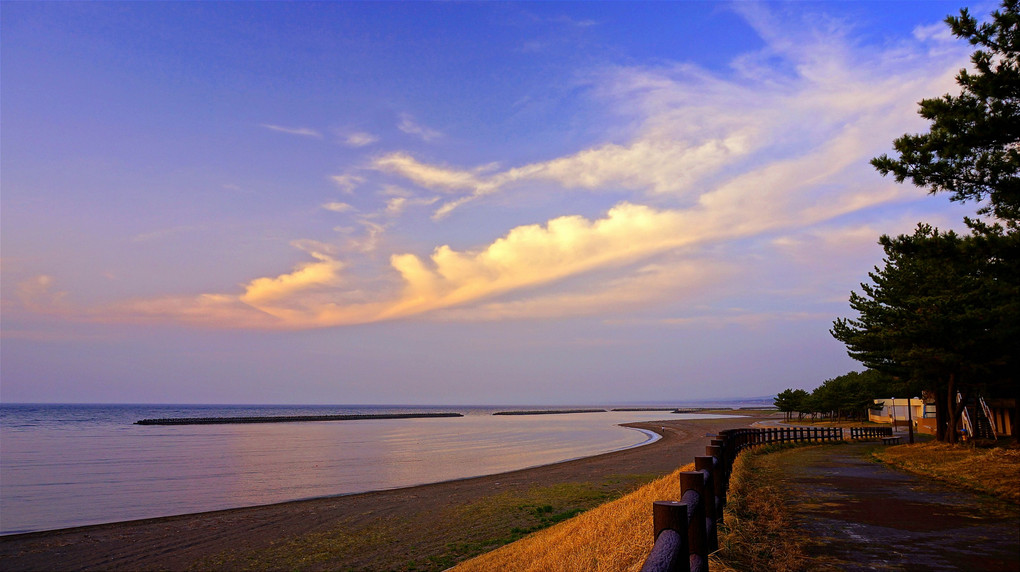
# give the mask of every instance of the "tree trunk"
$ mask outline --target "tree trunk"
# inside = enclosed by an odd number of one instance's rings
[[[1013,390],[1014,405],[1012,411],[1011,427],[1013,439],[1013,443],[1020,445],[1020,384],[1014,379],[1012,384]]]
[[[913,445],[915,441],[914,436],[913,422],[912,415],[912,402],[909,396],[910,392],[908,392],[908,403],[907,407],[908,419],[908,442]]]
[[[958,415],[956,408],[957,404],[955,399],[956,395],[955,386],[955,375],[950,373],[946,395],[947,417],[947,437],[946,442],[951,443],[958,443],[957,425]]]
[[[948,442],[947,431],[947,422],[948,416],[945,405],[947,403],[944,392],[939,389],[933,390],[933,396],[936,406],[936,440],[940,442]]]

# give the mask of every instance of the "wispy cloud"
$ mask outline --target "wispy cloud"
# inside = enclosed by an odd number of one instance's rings
[[[345,174],[341,175],[334,175],[330,177],[330,180],[346,193],[352,194],[358,186],[365,182],[364,177],[352,174]]]
[[[625,202],[610,209],[603,218],[591,220],[578,216],[557,217],[542,225],[521,225],[480,250],[458,251],[443,244],[426,259],[410,253],[392,255],[389,262],[398,275],[400,286],[383,290],[390,294],[365,297],[361,290],[345,290],[338,274],[345,265],[321,248],[304,248],[316,261],[301,264],[289,273],[250,280],[243,294],[207,294],[192,298],[167,298],[113,305],[95,313],[113,319],[150,320],[174,315],[189,323],[225,327],[304,328],[339,326],[403,318],[491,299],[500,295],[547,284],[598,269],[621,267],[673,249],[750,236],[793,224],[811,224],[842,213],[837,205],[831,210],[815,210],[815,218],[805,218],[811,210],[783,212],[789,205],[781,201],[740,210],[734,203],[727,208],[659,210]],[[364,219],[368,231],[360,250],[372,252],[385,226]],[[37,285],[36,298],[45,299],[49,291],[49,280]],[[591,308],[595,298],[585,301],[583,295],[573,306]],[[341,304],[341,300],[358,299],[358,303]],[[542,304],[531,304],[531,313]]]
[[[799,74],[778,82],[774,70],[761,70],[765,62],[746,58],[742,75],[728,80],[691,66],[677,65],[654,68],[622,68],[605,71],[598,91],[622,113],[641,116],[630,142],[605,143],[558,158],[492,172],[491,166],[461,168],[420,162],[406,153],[394,153],[378,158],[372,167],[402,176],[421,187],[461,195],[440,205],[435,215],[443,216],[473,200],[505,190],[512,185],[537,180],[554,182],[566,190],[623,190],[680,201],[714,201],[723,195],[746,191],[752,199],[761,185],[792,185],[793,189],[837,185],[846,190],[859,185],[862,175],[873,176],[867,161],[912,123],[919,98],[952,89],[952,75],[961,63],[959,54],[934,62],[898,53],[886,60],[881,53],[851,55],[831,46],[822,50],[828,57],[800,55],[815,48],[787,48],[785,36],[772,50],[788,50]]]
[[[323,137],[321,133],[313,129],[301,127],[296,128],[292,127],[288,127],[270,124],[261,124],[261,126],[267,129],[288,134],[308,137],[319,138]]]
[[[398,129],[407,134],[416,136],[427,142],[437,139],[443,136],[441,132],[422,125],[410,114],[405,113],[400,115],[400,121],[398,124]]]
[[[559,23],[578,28],[586,28],[597,25],[597,21],[590,19],[575,19],[565,15],[562,15],[549,18],[549,22]]]
[[[357,210],[354,206],[344,202],[335,201],[331,202],[328,202],[321,205],[323,209],[339,213],[351,212],[352,211]]]
[[[404,210],[410,207],[421,206],[428,206],[436,203],[439,199],[438,197],[422,198],[416,198],[401,196],[397,196],[387,199],[385,210],[386,214],[390,216],[398,216],[402,214]]]
[[[636,118],[628,125],[614,127],[611,140],[531,163],[506,168],[494,163],[469,166],[424,161],[405,151],[386,152],[354,172],[331,177],[348,194],[385,174],[443,197],[418,198],[404,191],[376,191],[384,204],[346,233],[346,253],[366,259],[388,254],[389,266],[376,273],[355,274],[357,258],[346,260],[322,245],[302,248],[310,258],[287,272],[249,280],[241,291],[125,302],[94,311],[96,316],[119,320],[175,320],[220,327],[305,328],[339,326],[428,315],[435,319],[477,320],[586,314],[661,299],[670,284],[700,289],[719,281],[729,268],[705,263],[707,249],[753,238],[795,257],[805,230],[847,215],[919,196],[920,191],[878,178],[867,160],[887,149],[890,140],[917,125],[916,102],[923,97],[953,89],[955,71],[966,62],[964,50],[933,54],[920,47],[888,53],[841,40],[841,29],[795,31],[752,6],[744,14],[768,45],[735,61],[732,74],[720,75],[687,64],[612,68],[592,74],[596,96],[609,107],[606,116]],[[454,248],[447,244],[386,250],[385,234],[408,207],[432,205],[436,219],[498,194],[507,202],[536,183],[564,193],[603,193],[615,203],[596,216],[541,216],[540,223],[518,225],[473,247]],[[767,319],[816,319],[814,313],[774,313],[750,311],[732,313],[730,322],[748,324]],[[399,129],[428,141],[441,135],[403,114]],[[50,281],[42,280],[25,286],[42,308],[52,298]],[[600,273],[598,287],[572,288],[570,281]],[[322,205],[336,212],[351,211],[347,202]],[[678,324],[700,319],[695,315],[672,318]]]
[[[341,142],[346,145],[352,147],[363,147],[374,144],[379,141],[379,137],[369,133],[361,132],[353,132],[341,136]]]

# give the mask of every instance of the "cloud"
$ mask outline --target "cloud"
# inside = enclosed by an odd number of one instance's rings
[[[566,15],[561,15],[559,16],[549,18],[550,22],[565,24],[572,27],[582,28],[586,28],[597,25],[597,21],[589,19],[579,20],[574,19]]]
[[[274,277],[257,278],[248,283],[243,294],[238,297],[239,301],[265,313],[285,321],[303,320],[308,312],[316,312],[315,306],[302,301],[304,297],[299,295],[316,288],[334,286],[340,283],[339,271],[344,267],[343,263],[334,259],[325,253],[311,252],[316,261],[300,265],[294,271]],[[215,296],[211,299],[223,299]]]
[[[294,244],[316,259],[296,266],[291,272],[249,281],[241,294],[217,293],[188,298],[177,297],[120,304],[90,312],[105,319],[154,320],[172,317],[190,323],[221,327],[251,327],[293,329],[340,326],[404,318],[477,303],[512,292],[520,292],[593,271],[618,268],[676,249],[750,236],[791,225],[818,223],[805,211],[783,212],[788,205],[781,202],[757,204],[743,210],[721,201],[709,209],[701,205],[688,209],[661,209],[625,202],[613,206],[602,218],[590,220],[580,216],[560,216],[540,225],[520,225],[485,247],[475,250],[457,251],[446,245],[438,246],[426,260],[412,253],[392,254],[390,264],[398,279],[396,286],[367,293],[342,281],[339,273],[345,266],[326,246],[310,240]],[[359,247],[365,253],[375,249],[385,226],[363,219],[367,232]],[[597,295],[579,298],[572,304],[576,311],[607,298]],[[815,217],[830,217],[841,214],[835,206],[832,210],[815,210]],[[478,313],[499,313],[499,306],[489,306]],[[531,315],[542,309],[541,303],[530,304]],[[555,307],[545,302],[546,311]]]
[[[365,181],[363,177],[351,174],[345,174],[341,175],[334,175],[329,178],[345,193],[352,194],[357,187]]]
[[[385,224],[377,223],[367,218],[363,218],[359,222],[364,232],[362,236],[348,239],[347,249],[362,253],[368,253],[376,251],[379,245],[381,239],[387,228]]]
[[[68,312],[67,297],[67,292],[53,292],[53,278],[48,275],[39,275],[18,284],[18,296],[25,307],[38,312]]]
[[[415,206],[426,206],[431,205],[438,201],[438,197],[424,198],[413,198],[401,196],[397,196],[387,199],[385,213],[389,216],[400,216],[407,208]]]
[[[358,132],[342,135],[342,143],[351,147],[364,147],[375,143],[379,141],[379,137],[368,133]]]
[[[421,187],[456,195],[436,208],[436,218],[444,216],[474,200],[516,188],[528,182],[552,182],[567,191],[624,191],[681,204],[719,194],[718,188],[743,179],[801,180],[820,188],[830,182],[847,187],[848,171],[854,171],[861,182],[874,175],[867,160],[887,149],[891,140],[918,124],[916,102],[922,98],[954,89],[953,74],[967,59],[962,49],[934,54],[899,48],[887,52],[863,48],[851,52],[845,31],[832,24],[822,34],[815,30],[792,32],[776,23],[776,18],[753,6],[742,10],[769,45],[763,51],[749,54],[735,62],[736,75],[724,76],[687,64],[611,68],[594,75],[597,95],[607,101],[616,115],[638,118],[624,141],[603,143],[552,159],[495,171],[491,165],[461,167],[423,162],[401,151],[378,158],[372,167],[404,178]],[[776,57],[784,62],[777,70]]]
[[[916,26],[913,31],[914,37],[920,41],[931,41],[943,43],[951,43],[958,40],[953,34],[951,29],[943,22],[926,25]]]
[[[303,328],[330,327],[424,316],[447,320],[477,320],[607,313],[617,305],[633,307],[663,299],[671,284],[699,290],[719,281],[730,267],[706,263],[708,250],[753,238],[766,243],[790,264],[804,254],[795,241],[810,239],[804,231],[851,214],[918,198],[924,192],[878,178],[867,160],[887,149],[892,138],[917,127],[916,101],[953,89],[955,72],[967,58],[964,51],[930,53],[897,48],[893,54],[843,41],[841,29],[790,31],[793,26],[753,7],[740,7],[768,45],[737,60],[731,73],[718,74],[687,64],[609,68],[592,74],[595,96],[607,106],[606,117],[623,117],[630,121],[596,144],[523,165],[504,167],[497,163],[463,166],[424,161],[403,150],[382,154],[356,172],[331,177],[347,194],[382,173],[441,195],[425,199],[393,186],[380,193],[384,203],[376,213],[359,217],[360,229],[345,230],[345,260],[321,243],[300,245],[310,258],[286,272],[248,280],[239,291],[130,301],[86,313],[109,320],[175,320],[218,327]],[[528,192],[538,183],[563,193],[603,194],[615,203],[597,217],[535,215],[536,224],[521,224],[469,248],[456,248],[438,241],[393,252],[381,239],[407,207],[433,205],[435,219],[498,193],[511,203],[517,190]],[[758,319],[814,319],[812,314],[744,312],[731,315],[732,323],[752,324]],[[402,115],[400,129],[428,141],[441,135]],[[25,286],[40,308],[47,304],[50,282]],[[381,259],[389,262],[381,272],[358,274],[358,263]],[[337,212],[351,211],[347,202],[322,205]],[[865,231],[848,231],[844,238],[859,240]],[[71,312],[62,300],[53,311]],[[675,323],[698,319],[680,315]]]
[[[407,153],[397,152],[380,157],[372,163],[372,167],[378,170],[397,174],[419,185],[433,190],[450,191],[477,191],[484,188],[497,186],[483,178],[480,169],[470,170],[460,170],[434,165],[430,165],[420,162]]]
[[[710,294],[720,282],[734,278],[737,269],[725,261],[713,260],[700,257],[686,258],[681,257],[653,264],[647,264],[620,276],[613,274],[601,280],[585,280],[582,287],[566,285],[549,292],[524,295],[520,299],[506,300],[499,299],[472,305],[456,306],[435,312],[432,316],[436,321],[495,321],[529,319],[541,319],[593,315],[625,315],[633,311],[669,303],[681,296],[685,299]]]
[[[424,126],[418,123],[410,114],[405,113],[400,115],[400,121],[397,126],[402,132],[416,136],[427,142],[437,139],[443,136],[441,132]]]
[[[355,207],[347,203],[335,201],[333,202],[328,202],[321,205],[323,209],[328,210],[333,212],[342,213],[357,210]]]
[[[261,124],[262,127],[275,131],[295,135],[317,138],[322,138],[322,134],[315,130],[308,128],[297,128],[287,127],[269,124]]]

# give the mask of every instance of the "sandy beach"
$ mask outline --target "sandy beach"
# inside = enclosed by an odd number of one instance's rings
[[[573,514],[619,496],[704,454],[709,434],[722,429],[747,426],[765,414],[748,413],[749,417],[706,420],[671,420],[628,425],[660,433],[663,438],[651,444],[597,456],[499,474],[405,488],[195,514],[0,537],[0,567],[4,570],[142,570],[271,569],[438,570],[514,539],[537,526],[548,524],[550,516]]]

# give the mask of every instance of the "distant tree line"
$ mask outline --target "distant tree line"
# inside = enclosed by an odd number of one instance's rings
[[[844,420],[867,420],[869,410],[876,407],[875,399],[895,395],[899,388],[897,380],[876,370],[867,370],[863,372],[852,372],[827,380],[811,392],[801,389],[787,389],[777,395],[774,401],[775,406],[784,413],[787,421],[792,420],[794,413],[801,421],[808,415],[813,420],[821,419]]]
[[[899,184],[907,180],[934,193],[948,192],[952,201],[977,201],[984,220],[966,218],[969,233],[944,232],[921,222],[913,234],[879,238],[885,254],[882,265],[869,274],[871,282],[861,284],[861,292],[851,292],[850,305],[858,317],[835,319],[831,334],[847,346],[849,355],[877,374],[898,381],[909,396],[924,393],[936,400],[938,440],[956,442],[963,403],[981,394],[1018,397],[1020,364],[1020,100],[1020,17],[1017,0],[1005,0],[988,22],[980,23],[965,10],[945,20],[954,35],[978,47],[971,57],[973,70],[961,70],[956,77],[961,93],[921,100],[919,114],[930,122],[929,133],[904,135],[893,142],[897,157],[881,156],[871,162],[882,175],[892,175]],[[793,413],[803,409],[860,414],[866,382],[845,376],[829,380],[809,396],[783,392],[776,404],[806,400],[809,405],[794,406]],[[825,401],[823,388],[829,385],[845,394]],[[1014,408],[1013,427],[1020,427]]]

